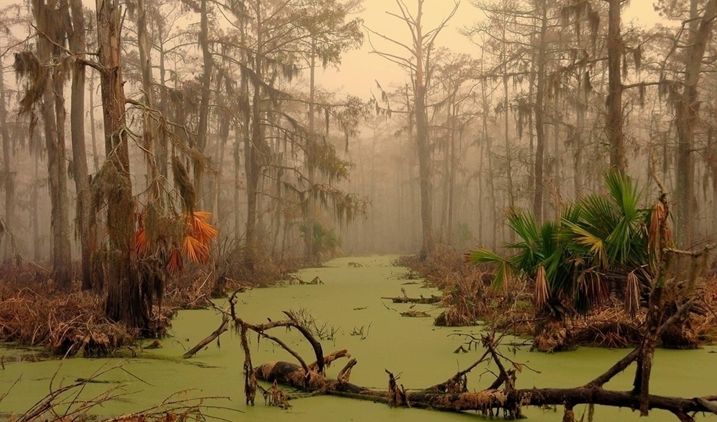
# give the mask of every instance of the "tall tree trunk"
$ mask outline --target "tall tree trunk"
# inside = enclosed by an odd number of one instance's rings
[[[130,175],[130,167],[127,136],[124,130],[126,126],[125,103],[121,63],[121,26],[120,0],[96,0],[97,27],[99,54],[99,62],[103,70],[101,74],[101,84],[105,137],[107,160],[115,186],[107,198],[109,247],[107,294],[105,306],[106,314],[110,319],[123,322],[129,326],[145,329],[149,326],[150,318],[151,304],[141,286],[131,258],[131,240],[135,229],[134,218],[134,205]]]
[[[214,168],[212,194],[212,214],[215,224],[219,224],[220,218],[221,180],[224,161],[225,147],[228,142],[230,129],[231,120],[226,112],[227,106],[225,102],[225,97],[217,95],[220,102],[220,114],[218,114],[218,129],[219,135],[215,151],[214,160]],[[224,79],[219,76],[216,79],[216,88],[217,94],[221,92]]]
[[[712,213],[710,217],[712,222],[711,227],[711,235],[710,237],[712,241],[717,240],[717,141],[715,138],[715,131],[713,126],[709,127],[707,136],[708,140],[707,149],[708,147],[707,164],[708,168],[711,173],[710,176],[712,184],[712,205],[711,207]]]
[[[77,196],[77,222],[81,246],[82,290],[92,290],[92,260],[95,250],[96,232],[91,222],[91,195],[89,183],[85,138],[85,66],[82,60],[86,49],[84,13],[82,0],[70,0],[70,10],[72,17],[72,31],[69,39],[70,47],[74,54],[78,55],[78,59],[73,63],[72,74],[71,103],[71,125],[73,164],[73,175]]]
[[[315,145],[317,141],[315,130],[315,83],[316,49],[315,40],[312,36],[311,42],[310,63],[309,110],[308,115],[309,137],[307,138],[306,155],[306,164],[307,168],[309,189],[313,190],[315,180]],[[315,213],[313,196],[310,192],[306,199],[304,224],[305,226],[304,238],[305,246],[305,252],[307,263],[312,264],[316,264],[316,252],[314,246],[314,227],[316,223],[314,213]]]
[[[438,228],[439,242],[447,242],[447,238],[448,238],[446,229],[449,197],[450,170],[451,162],[450,147],[452,132],[451,124],[453,103],[450,100],[447,104],[446,119],[445,126],[447,131],[446,144],[444,147],[443,161],[442,198],[440,201],[440,212],[441,210],[440,224]]]
[[[203,153],[207,144],[211,86],[211,78],[213,66],[213,61],[209,47],[209,31],[208,0],[201,0],[199,43],[202,51],[203,63],[203,72],[201,82],[201,99],[199,113],[197,140],[196,146],[199,152]],[[204,195],[205,190],[203,184],[203,169],[204,163],[199,162],[200,158],[196,158],[194,165],[194,185],[199,207],[206,207]]]
[[[695,201],[694,194],[694,183],[695,165],[693,156],[695,128],[698,122],[699,107],[698,92],[698,84],[702,67],[702,60],[713,28],[717,13],[717,0],[711,0],[705,5],[704,14],[701,18],[697,13],[697,0],[691,0],[691,8],[690,39],[684,59],[684,77],[683,90],[676,108],[676,123],[678,138],[676,178],[676,202],[677,238],[679,243],[686,247],[690,246],[693,240],[693,232],[694,224],[692,220]]]
[[[608,36],[607,40],[609,89],[607,99],[607,120],[606,125],[610,149],[610,167],[624,172],[627,166],[626,162],[623,127],[622,100],[623,87],[621,77],[621,59],[623,52],[621,32],[621,6],[624,0],[609,0],[608,21]]]
[[[160,110],[165,117],[169,117],[169,100],[166,73],[166,55],[164,45],[164,25],[159,24],[157,28],[157,35],[159,47],[159,65],[160,87]],[[157,164],[159,169],[159,173],[165,180],[168,176],[168,140],[167,131],[160,131],[159,141],[156,145]]]
[[[255,75],[252,79],[253,97],[251,111],[251,134],[245,138],[245,169],[247,181],[247,209],[246,232],[246,250],[245,265],[249,271],[254,271],[259,245],[257,239],[258,199],[259,187],[262,169],[262,162],[266,157],[267,150],[264,146],[264,128],[261,121],[263,112],[262,101],[262,87],[261,82],[263,75],[262,45],[263,35],[262,0],[255,0],[255,8],[257,16],[256,29],[257,40],[256,44],[258,48],[254,58],[254,69]],[[247,75],[242,75],[242,82],[248,98]]]
[[[44,89],[41,110],[44,126],[48,167],[48,181],[50,190],[53,276],[56,283],[62,288],[69,288],[71,281],[71,263],[67,195],[67,177],[65,168],[64,122],[65,116],[63,92],[64,76],[60,68],[52,68]],[[39,61],[44,64],[50,63],[59,53],[58,49],[53,43],[64,43],[64,28],[56,28],[61,19],[53,0],[50,5],[43,0],[33,0],[33,13],[39,30],[43,35],[39,36],[37,45]]]
[[[544,213],[544,160],[546,141],[544,121],[546,82],[546,52],[547,16],[547,6],[545,0],[539,0],[538,2],[541,9],[541,26],[537,58],[537,78],[536,97],[534,110],[536,129],[536,138],[537,142],[536,147],[534,176],[535,178],[535,187],[533,201],[533,214],[538,222],[542,222]]]
[[[510,209],[515,208],[515,201],[513,180],[512,157],[512,148],[509,131],[509,98],[508,79],[506,31],[504,26],[503,31],[503,43],[502,58],[505,63],[503,70],[502,87],[503,85],[503,130],[506,158],[507,195]]]
[[[454,97],[453,114],[451,118],[449,153],[449,163],[450,163],[448,179],[447,218],[447,244],[451,246],[452,242],[454,211],[454,201],[456,178],[456,168],[457,164],[456,153],[456,130],[459,130],[460,136],[462,139],[463,128],[457,129],[456,127],[456,123],[458,112]]]
[[[578,81],[577,105],[576,112],[576,127],[573,135],[574,149],[573,160],[574,196],[577,197],[580,195],[583,183],[582,153],[583,145],[583,132],[585,125],[585,118],[587,106],[587,90],[584,84],[583,75],[579,73],[577,77]]]
[[[39,186],[41,182],[39,171],[39,166],[40,160],[39,153],[35,153],[33,158],[34,164],[34,170],[30,201],[31,205],[30,218],[30,224],[32,228],[33,256],[35,261],[39,263],[42,259],[41,241],[39,231]]]
[[[15,218],[15,185],[13,165],[11,140],[8,131],[7,123],[6,94],[4,83],[4,74],[0,69],[0,135],[2,139],[3,165],[3,183],[5,190],[5,208],[4,223],[10,230],[14,230]],[[12,233],[13,238],[8,242],[12,247],[5,250],[5,259],[10,258],[10,254],[14,253],[14,237],[16,233]]]
[[[89,109],[90,131],[91,135],[92,149],[94,168],[94,173],[98,172],[100,168],[99,159],[99,154],[97,148],[96,121],[94,112],[95,110],[94,93],[96,86],[94,83],[94,78],[95,72],[90,72],[89,95],[89,103],[90,111]]]
[[[137,0],[137,39],[142,79],[142,89],[144,96],[145,105],[150,108],[154,105],[153,95],[151,49],[151,45],[147,30],[147,6],[144,0]],[[151,195],[157,206],[161,206],[161,201],[159,201],[158,168],[156,161],[154,141],[155,141],[155,127],[148,112],[143,112],[143,141],[145,152],[147,186]]]
[[[535,157],[535,143],[534,120],[535,113],[533,108],[529,106],[528,121],[528,135],[529,139],[528,162],[528,186],[530,190],[529,192],[534,198],[536,185],[535,180],[535,170],[536,166]],[[536,52],[534,47],[531,52],[531,61],[529,73],[528,92],[528,102],[533,101],[536,89],[535,85],[536,73]],[[531,44],[535,45],[535,36],[531,36]]]
[[[493,165],[493,161],[490,155],[492,151],[492,139],[489,135],[488,130],[488,114],[490,106],[486,88],[486,77],[481,80],[482,118],[482,135],[487,163],[488,180],[488,184],[490,200],[490,219],[492,231],[491,240],[491,246],[494,250],[497,249],[497,243],[498,211],[498,206],[496,197]],[[481,73],[484,73],[484,48],[481,51]]]
[[[54,179],[56,184],[57,206],[52,209],[53,216],[52,220],[55,240],[53,244],[53,266],[56,279],[59,285],[69,289],[72,280],[71,267],[71,249],[69,219],[69,205],[67,173],[66,169],[67,157],[65,138],[65,132],[66,111],[63,90],[65,82],[65,77],[58,68],[53,75],[53,84],[56,125],[56,133],[55,142],[52,146],[56,160],[53,164],[55,175]],[[61,52],[55,51],[58,57]]]
[[[235,239],[240,239],[241,235],[241,229],[242,225],[241,220],[240,206],[241,168],[241,158],[240,151],[243,137],[239,124],[235,128],[235,141],[233,149],[234,171],[233,201],[234,223],[234,231]]]
[[[417,148],[418,152],[420,193],[421,213],[422,241],[420,256],[423,260],[432,253],[434,249],[432,201],[431,158],[431,151],[426,103],[426,68],[427,62],[424,56],[422,28],[423,2],[419,1],[415,27],[416,33],[415,54],[416,64],[414,95]]]
[[[554,196],[553,201],[553,213],[551,217],[555,220],[559,220],[562,194],[562,160],[563,158],[561,152],[561,132],[560,128],[562,116],[560,114],[559,96],[554,96],[553,109],[554,120],[553,123],[553,149],[554,151],[552,159],[551,178],[550,182],[553,189],[551,193]]]

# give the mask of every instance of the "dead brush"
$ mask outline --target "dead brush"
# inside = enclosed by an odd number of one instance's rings
[[[112,322],[105,318],[103,300],[92,293],[78,292],[64,293],[26,287],[18,289],[6,284],[0,284],[0,341],[14,343],[26,346],[43,346],[54,354],[69,355],[80,354],[86,356],[104,356],[118,348],[132,343],[139,334],[127,329],[124,325]]]
[[[483,273],[477,269],[473,269],[472,273],[467,275],[456,272],[451,273],[445,276],[441,283],[444,287],[444,292],[442,303],[446,310],[436,318],[435,325],[444,326],[463,326],[476,324],[481,317],[485,315],[488,309],[486,301],[487,294],[487,289],[483,282]]]

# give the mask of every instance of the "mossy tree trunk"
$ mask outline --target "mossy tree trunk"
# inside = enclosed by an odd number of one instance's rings
[[[5,209],[4,222],[7,227],[13,228],[15,208],[15,184],[14,173],[11,162],[11,141],[7,126],[7,115],[5,97],[4,74],[0,70],[0,134],[2,142],[3,162],[3,173],[2,180],[5,190]],[[4,258],[7,259],[12,251],[6,249]]]
[[[97,24],[100,66],[104,69],[101,73],[101,85],[106,149],[107,153],[105,167],[115,184],[107,196],[109,242],[107,296],[105,307],[107,316],[112,320],[124,322],[130,327],[143,329],[149,326],[151,302],[145,300],[132,260],[130,251],[132,238],[134,231],[134,206],[132,193],[125,113],[125,98],[121,68],[121,37],[120,30],[121,14],[118,0],[96,0]]]
[[[65,76],[61,68],[50,65],[46,78],[40,111],[44,125],[44,131],[47,154],[48,176],[51,206],[52,260],[53,277],[58,286],[66,289],[70,287],[71,279],[71,260],[68,215],[67,178],[65,165],[66,159],[64,128],[65,113],[63,91]],[[56,27],[62,20],[54,1],[33,0],[33,13],[38,30],[42,33],[37,42],[37,50],[39,62],[46,64],[59,58],[60,51],[56,45],[64,41],[65,29]]]
[[[96,238],[94,225],[90,217],[91,209],[91,195],[89,183],[85,138],[85,65],[82,61],[86,49],[84,12],[81,0],[71,0],[69,4],[69,10],[71,14],[72,30],[69,37],[70,47],[73,52],[78,55],[78,59],[73,63],[72,72],[71,105],[71,129],[73,164],[73,176],[75,184],[77,199],[77,222],[81,247],[82,285],[82,290],[88,290],[92,288],[92,259],[96,246]]]

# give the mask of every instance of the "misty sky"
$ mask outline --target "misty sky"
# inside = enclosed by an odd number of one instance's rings
[[[318,81],[325,89],[341,91],[364,98],[368,97],[371,91],[375,91],[375,79],[385,87],[401,84],[406,80],[399,66],[389,62],[374,54],[369,54],[371,48],[367,38],[362,48],[348,53],[344,57],[340,69],[327,69]],[[408,31],[404,23],[393,17],[386,14],[387,10],[394,12],[398,10],[394,0],[364,0],[363,9],[359,15],[364,21],[365,25],[375,31],[401,41],[408,41]],[[460,33],[461,28],[469,26],[483,17],[482,13],[472,6],[470,0],[462,0],[460,7],[450,24],[439,38],[438,44],[457,52],[478,55],[478,48]],[[632,22],[642,26],[652,26],[660,20],[652,5],[652,0],[633,0],[623,11],[623,23],[626,25]],[[432,28],[449,12],[453,4],[452,0],[426,0],[425,13],[428,27]],[[372,40],[377,49],[393,48],[393,51],[399,52],[387,42],[373,35]],[[414,2],[407,0],[405,4],[415,7]]]
[[[336,92],[351,94],[366,99],[375,89],[376,79],[386,88],[404,83],[406,79],[402,69],[374,54],[370,54],[371,46],[367,37],[364,44],[360,49],[349,52],[344,55],[342,65],[337,69],[332,67],[318,74],[318,83],[324,89]],[[408,33],[405,24],[394,17],[387,15],[386,10],[397,12],[396,0],[363,0],[363,5],[358,14],[364,21],[365,26],[392,38],[402,41],[408,40]],[[438,40],[438,46],[447,47],[456,52],[478,55],[478,48],[460,33],[461,29],[471,25],[482,18],[482,13],[473,7],[470,0],[462,0],[458,11]],[[651,26],[660,20],[652,5],[653,0],[632,0],[623,13],[623,21],[625,25],[632,22],[644,26]],[[453,4],[453,0],[426,0],[424,18],[427,28],[432,28],[446,16]],[[377,49],[399,52],[387,42],[373,35],[371,39]],[[0,7],[5,7],[22,0],[0,0]],[[83,0],[87,7],[94,8],[94,0]],[[415,8],[415,1],[406,0],[406,4]]]

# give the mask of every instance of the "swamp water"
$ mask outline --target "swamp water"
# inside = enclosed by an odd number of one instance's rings
[[[89,398],[113,388],[120,388],[123,396],[94,410],[100,416],[118,415],[151,407],[179,391],[178,397],[227,396],[231,400],[211,402],[235,410],[217,409],[207,413],[238,421],[396,421],[446,421],[481,420],[481,416],[409,409],[392,409],[383,404],[332,397],[312,397],[293,401],[289,410],[266,407],[259,393],[256,408],[244,406],[242,369],[243,357],[238,337],[231,331],[222,335],[220,348],[214,342],[190,360],[181,360],[181,355],[218,326],[221,317],[212,310],[181,311],[173,321],[172,336],[161,341],[162,348],[143,351],[139,358],[49,360],[37,362],[17,362],[18,350],[0,348],[0,356],[4,356],[5,369],[0,368],[0,397],[9,390],[9,394],[0,403],[0,416],[24,411],[48,393],[51,382],[56,386],[73,382],[78,378],[90,378],[96,370],[121,364],[124,370],[112,370],[84,388],[82,398]],[[394,304],[380,297],[400,295],[402,287],[410,297],[439,293],[403,279],[407,270],[391,265],[395,257],[377,256],[373,257],[335,259],[324,267],[301,270],[298,277],[307,282],[318,275],[325,285],[299,285],[251,290],[239,296],[238,312],[246,321],[261,322],[267,318],[282,319],[281,311],[304,309],[314,317],[320,327],[326,323],[325,334],[332,338],[322,341],[325,354],[346,347],[358,361],[350,380],[359,385],[386,388],[387,380],[384,368],[401,375],[399,382],[410,388],[426,387],[443,381],[478,358],[482,350],[458,354],[452,353],[465,341],[455,333],[479,333],[479,327],[458,329],[433,327],[431,318],[405,318],[398,314],[411,306]],[[599,374],[624,355],[627,351],[584,348],[571,352],[548,354],[530,352],[528,347],[521,347],[513,358],[542,372],[538,374],[525,370],[518,377],[518,387],[569,387],[583,384]],[[707,347],[693,351],[658,350],[656,357],[651,390],[656,394],[691,396],[717,393],[717,347]],[[258,343],[251,335],[252,359],[255,366],[274,360],[294,361],[290,355],[266,339]],[[595,421],[638,421],[638,414],[627,409],[596,408]],[[525,409],[529,421],[561,421],[562,410]],[[301,338],[277,328],[274,332],[310,360],[311,352]],[[483,388],[493,381],[479,366],[469,377],[469,389]],[[611,382],[608,388],[629,389],[632,373],[628,371]],[[652,412],[649,421],[673,421],[674,417],[668,413]],[[434,316],[441,310],[430,305],[417,305],[414,309],[426,311]],[[333,376],[346,362],[342,358],[328,370]],[[575,408],[579,419],[585,408]]]

